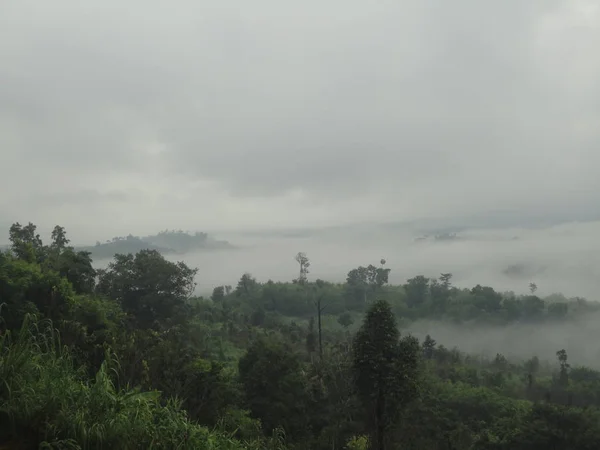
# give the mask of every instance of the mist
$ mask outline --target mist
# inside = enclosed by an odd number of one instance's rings
[[[344,281],[348,271],[360,265],[378,264],[383,257],[390,270],[390,283],[399,284],[418,274],[435,277],[444,272],[453,273],[453,284],[458,287],[472,287],[478,284],[491,286],[498,291],[513,291],[518,294],[528,292],[529,282],[536,282],[539,296],[561,293],[568,297],[582,297],[596,301],[597,284],[600,274],[600,243],[596,237],[600,232],[600,222],[566,224],[540,229],[475,229],[459,232],[456,239],[447,241],[417,240],[422,234],[410,229],[384,230],[380,227],[361,229],[347,228],[309,232],[303,237],[274,236],[238,233],[216,235],[220,239],[225,239],[238,247],[233,250],[206,251],[180,255],[166,255],[169,260],[181,260],[199,270],[196,281],[198,294],[209,294],[214,287],[225,284],[234,285],[244,272],[249,272],[260,281],[289,281],[296,277],[298,268],[293,256],[300,251],[305,252],[311,261],[309,278],[340,282]],[[509,266],[519,266],[521,270],[511,274],[503,273]],[[108,260],[95,261],[98,267],[106,266]]]
[[[498,353],[502,354],[510,360],[517,362],[536,356],[542,361],[556,361],[556,351],[563,349],[567,351],[570,363],[574,366],[586,366],[598,369],[600,365],[600,313],[595,313],[571,321],[539,324],[510,324],[505,326],[455,325],[446,322],[421,320],[412,323],[402,332],[413,335],[421,340],[428,334],[439,343],[448,348],[456,347],[464,353],[492,358]]]
[[[196,294],[209,296],[215,286],[234,285],[244,272],[249,272],[260,281],[290,281],[297,276],[298,266],[293,257],[298,251],[305,252],[311,261],[309,278],[343,282],[348,271],[360,265],[377,264],[385,257],[387,267],[391,268],[390,283],[399,284],[416,275],[437,277],[444,272],[452,272],[455,287],[470,288],[478,284],[491,286],[498,291],[512,291],[518,294],[528,293],[529,282],[536,282],[540,297],[560,293],[567,297],[582,297],[597,302],[598,285],[596,280],[600,279],[600,243],[596,237],[600,232],[600,222],[571,223],[536,229],[526,228],[468,229],[457,233],[454,240],[420,239],[424,234],[408,227],[391,230],[382,227],[342,228],[307,231],[301,236],[279,236],[264,234],[237,233],[218,235],[236,245],[237,249],[193,253],[180,256],[166,255],[169,260],[181,260],[198,269]],[[514,362],[537,356],[543,361],[555,361],[557,350],[566,349],[572,364],[600,368],[600,313],[565,322],[537,324],[513,324],[506,326],[456,325],[447,322],[420,320],[411,323],[403,332],[412,334],[422,340],[428,333],[439,343],[449,348],[457,347],[465,353],[493,358],[499,352]],[[521,273],[504,273],[509,266],[521,266]],[[97,266],[106,266],[108,260],[96,261]]]

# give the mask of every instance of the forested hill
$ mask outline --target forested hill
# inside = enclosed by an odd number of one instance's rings
[[[199,232],[191,233],[178,230],[166,230],[154,235],[140,237],[131,235],[120,237],[116,237],[103,243],[97,242],[95,246],[80,247],[76,250],[85,251],[89,251],[94,259],[104,259],[111,258],[116,254],[122,253],[126,254],[131,253],[136,253],[142,250],[156,250],[165,255],[170,254],[185,254],[191,252],[203,250],[213,250],[232,249],[236,247],[226,241],[213,239],[207,233]]]
[[[417,274],[401,285],[389,285],[386,260],[349,269],[345,283],[333,283],[311,277],[308,255],[296,253],[298,269],[289,282],[259,281],[246,272],[231,286],[216,286],[210,298],[193,296],[198,270],[168,259],[154,249],[115,255],[105,269],[95,269],[89,253],[71,248],[64,227],[55,227],[49,244],[42,241],[33,224],[11,226],[9,250],[0,252],[0,449],[311,450],[595,450],[600,448],[600,373],[597,369],[599,304],[579,298],[539,297],[532,281],[528,295],[496,292],[492,287],[477,285],[469,289],[453,286],[451,272],[434,279]],[[468,351],[469,342],[491,337],[504,347],[487,353]],[[407,331],[424,320],[434,324],[421,341]],[[450,323],[464,339],[465,347],[456,348],[445,331]],[[543,356],[532,343],[538,330],[543,330]],[[511,336],[523,330],[506,344],[502,336]]]

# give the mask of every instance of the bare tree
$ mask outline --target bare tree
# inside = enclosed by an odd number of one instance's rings
[[[537,290],[538,287],[537,286],[534,282],[532,282],[529,284],[529,288],[532,295],[534,295]]]

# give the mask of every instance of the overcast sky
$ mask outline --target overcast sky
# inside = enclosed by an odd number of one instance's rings
[[[0,6],[0,223],[33,221],[43,229],[62,223],[74,239],[93,241],[125,233],[144,234],[166,228],[223,229],[316,226],[370,220],[408,220],[432,217],[461,217],[499,211],[562,215],[566,220],[600,210],[600,5],[597,0],[528,0],[296,1],[154,1],[150,0],[54,1],[4,0]]]

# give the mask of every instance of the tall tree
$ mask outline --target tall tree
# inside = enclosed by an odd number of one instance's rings
[[[451,281],[453,274],[451,273],[442,273],[439,278],[440,281],[442,285],[445,290],[449,290],[451,286]]]
[[[59,250],[63,250],[66,248],[70,241],[66,236],[66,232],[65,228],[58,225],[56,225],[53,230],[51,236],[52,243],[50,247]]]
[[[353,308],[357,307],[360,303],[366,304],[381,290],[384,285],[388,283],[389,275],[391,269],[383,267],[386,263],[385,258],[380,260],[381,268],[371,264],[366,267],[361,266],[348,272],[346,282],[347,295],[351,300],[349,307]]]
[[[323,303],[323,299],[324,295],[322,290],[325,284],[323,280],[318,279],[314,285],[314,303],[317,313],[317,317],[319,352],[319,357],[322,362],[323,358],[323,354],[322,331],[322,314],[328,306]]]
[[[566,350],[562,349],[556,353],[559,363],[560,367],[559,376],[559,384],[564,387],[568,386],[570,365],[567,361],[568,357]]]
[[[422,346],[423,348],[423,354],[426,359],[432,359],[435,349],[437,344],[435,340],[431,338],[432,337],[428,334],[427,334],[424,341]]]
[[[283,427],[290,437],[297,438],[307,433],[307,427],[310,417],[307,404],[309,400],[299,358],[289,347],[274,339],[262,338],[252,343],[245,355],[240,358],[238,365],[240,380],[245,394],[246,400],[253,416],[261,420],[265,432],[269,434],[278,427]]]
[[[307,280],[307,276],[309,272],[310,262],[309,258],[307,256],[304,252],[298,252],[295,257],[296,262],[299,264],[299,276],[297,280],[298,284],[305,284]]]
[[[428,297],[429,293],[429,285],[430,279],[422,275],[419,275],[407,280],[407,282],[404,286],[406,292],[407,298],[407,303],[409,307],[418,307],[425,303]]]
[[[241,277],[235,289],[235,293],[239,296],[245,295],[249,295],[259,286],[256,280],[251,274],[246,272]]]
[[[375,450],[384,450],[386,443],[386,433],[395,422],[403,406],[416,397],[418,384],[418,366],[420,347],[417,339],[410,336],[401,339],[397,324],[388,302],[379,300],[373,303],[367,312],[363,323],[355,338],[353,345],[353,367],[356,387],[366,411],[371,435],[371,448]]]

